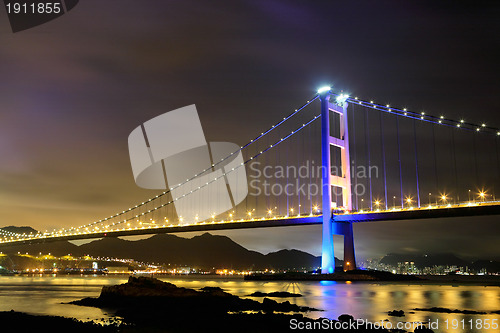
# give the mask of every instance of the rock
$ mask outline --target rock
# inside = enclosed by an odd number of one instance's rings
[[[202,288],[199,289],[202,291],[208,292],[219,291],[223,291],[223,289],[219,287],[214,287],[206,286]]]
[[[193,289],[178,287],[173,284],[148,277],[135,277],[131,276],[126,284],[103,287],[100,296],[96,298],[87,298],[77,301],[69,302],[72,304],[119,310],[123,315],[134,316],[153,316],[157,313],[163,319],[163,309],[167,307],[172,314],[182,314],[197,309],[208,315],[213,314],[224,314],[230,312],[253,311],[263,311],[267,313],[284,312],[319,311],[312,308],[298,306],[289,302],[280,303],[265,297],[262,303],[254,300],[241,298],[225,292],[219,287],[205,287],[198,291]]]
[[[338,319],[341,322],[349,322],[354,321],[354,317],[348,314],[343,314],[339,316]]]
[[[267,296],[272,297],[303,297],[301,296],[303,295],[294,293],[286,292],[270,292],[272,293],[259,292],[257,291],[247,296],[254,297],[263,297]]]
[[[434,331],[424,326],[417,326],[419,327],[415,328],[414,332],[417,333],[434,333]]]
[[[403,310],[391,310],[393,311],[389,311],[388,314],[390,316],[401,317],[405,316],[405,315]]]
[[[486,312],[482,311],[466,310],[462,310],[454,309],[454,310],[446,308],[438,307],[433,307],[429,308],[416,308],[412,310],[420,311],[424,311],[442,313],[452,313],[471,314],[487,314]]]

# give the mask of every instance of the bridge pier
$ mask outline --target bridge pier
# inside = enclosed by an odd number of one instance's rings
[[[344,271],[356,269],[356,264],[354,243],[353,230],[352,222],[332,222],[333,227],[332,230],[334,235],[344,235],[344,256],[343,261],[344,259],[343,267]]]
[[[337,99],[336,104],[330,102],[331,93],[330,88],[318,92],[321,103],[322,167],[322,210],[323,214],[322,243],[322,274],[334,273],[335,267],[335,262],[333,242],[333,234],[339,234],[344,236],[344,270],[352,270],[356,269],[352,223],[339,223],[333,222],[332,215],[332,206],[336,206],[336,202],[332,203],[332,186],[342,188],[342,203],[343,209],[350,211],[352,206],[350,166],[347,110],[347,102],[341,98]],[[331,145],[341,149],[341,175],[332,175],[331,156]],[[330,136],[330,110],[339,115],[339,137],[334,137]]]

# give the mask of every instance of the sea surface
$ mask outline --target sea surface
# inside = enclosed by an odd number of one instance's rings
[[[406,323],[407,330],[412,331],[412,323],[432,321],[434,332],[500,332],[491,325],[496,322],[499,326],[500,314],[492,314],[488,312],[500,310],[500,286],[458,285],[430,283],[373,282],[353,282],[311,281],[291,282],[275,281],[271,282],[255,281],[244,281],[241,277],[193,276],[178,276],[160,277],[161,280],[170,282],[182,287],[197,289],[206,286],[217,286],[232,294],[243,297],[257,291],[264,292],[286,291],[303,295],[296,298],[273,298],[278,301],[288,300],[292,303],[324,310],[320,312],[310,312],[307,316],[315,318],[325,318],[335,319],[342,314],[350,314],[357,318],[380,324],[385,318],[390,320],[383,325],[391,325],[395,328],[398,322]],[[83,320],[107,320],[114,314],[96,308],[76,306],[65,303],[86,297],[98,297],[102,286],[125,283],[129,276],[0,276],[0,311],[8,311],[12,310],[34,314],[71,317]],[[475,315],[436,313],[424,311],[413,311],[414,308],[429,308],[439,307],[463,310],[486,311],[487,315]],[[389,317],[387,312],[396,309],[405,311],[405,317]],[[262,298],[252,297],[262,302]],[[485,328],[489,322],[491,328]]]

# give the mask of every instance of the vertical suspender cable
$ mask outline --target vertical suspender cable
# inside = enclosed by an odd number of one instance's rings
[[[353,130],[352,132],[353,134],[352,139],[353,143],[352,145],[354,149],[353,150],[354,155],[353,162],[354,171],[350,174],[354,174],[354,191],[352,191],[352,195],[354,196],[355,210],[359,212],[358,202],[358,198],[356,193],[357,189],[357,169],[356,138],[355,117],[356,113],[355,106],[353,103],[353,107],[352,126]]]
[[[313,206],[311,194],[311,174],[313,170],[311,154],[311,149],[306,148],[306,142],[311,142],[311,129],[312,125],[308,125],[310,126],[307,126],[307,139],[308,140],[304,139],[304,143],[302,149],[305,149],[307,152],[307,170],[308,168],[307,174],[309,177],[309,181],[307,189],[307,197],[309,200],[309,206],[311,210],[310,213],[312,214],[313,210],[312,208]]]
[[[384,137],[383,122],[382,117],[383,113],[379,112],[380,127],[381,139],[382,156],[383,162],[383,176],[384,186],[385,204],[385,208],[387,211],[388,207],[388,201],[387,203],[388,198],[387,189],[386,168],[385,148],[384,141]]]
[[[288,196],[288,184],[289,179],[287,178],[291,175],[288,174],[288,165],[290,162],[287,158],[291,155],[289,154],[288,153],[288,146],[290,143],[290,141],[289,141],[285,143],[285,156],[286,162],[285,164],[287,167],[285,167],[286,173],[285,171],[286,179],[285,193],[286,199],[286,216],[290,216],[290,199]]]
[[[455,143],[454,128],[451,129],[452,139],[452,151],[453,161],[454,173],[455,187],[457,190],[458,192],[458,180],[457,165],[456,160]],[[459,195],[457,198],[457,201],[459,201]]]
[[[433,124],[432,129],[432,136],[433,146],[434,164],[434,168],[435,180],[436,188],[439,188],[437,168],[437,159],[436,150],[435,131],[435,127]]]
[[[276,215],[283,216],[281,212],[282,212],[282,206],[283,206],[281,198],[285,195],[280,190],[280,195],[278,195],[277,203],[276,207],[277,207]],[[281,149],[276,149],[276,154],[275,169],[276,171],[276,168],[279,164],[281,160],[280,158],[281,156],[280,151],[281,153]],[[278,188],[282,189],[282,184],[283,180],[281,179],[277,179],[277,183],[279,184]],[[281,129],[278,130],[279,137],[281,140],[282,136]]]
[[[402,210],[404,206],[403,195],[403,191],[402,176],[401,157],[399,133],[399,118],[400,117],[396,116],[396,130],[398,149],[398,158],[399,168],[400,188],[401,208]]]
[[[304,141],[305,131],[299,134],[301,136],[297,139],[301,141],[301,145],[298,150],[297,153],[297,159],[298,157],[297,166],[297,178],[299,183],[296,185],[298,185],[296,191],[298,198],[298,213],[300,216],[301,212],[301,205],[300,188],[300,184],[301,176],[299,171],[301,169],[299,164],[302,163],[303,159],[301,156],[302,153],[305,148],[304,147]]]
[[[373,209],[372,190],[371,169],[371,160],[370,145],[370,141],[369,134],[370,136],[368,117],[368,110],[369,109],[365,108],[365,120],[364,118],[365,124],[364,123],[365,131],[365,144],[367,148],[368,162],[368,170],[369,190],[370,194],[369,198],[370,202],[369,205],[371,212]]]
[[[319,191],[318,189],[316,199],[316,204],[320,207],[321,207],[322,199],[322,177],[324,170],[323,170],[321,161],[322,161],[321,149],[319,149],[316,156],[318,164],[318,170],[319,170],[317,174],[315,174],[316,179],[316,183],[318,187]],[[318,144],[317,143],[316,147],[321,147],[321,124],[320,124],[314,134]]]
[[[416,122],[417,121],[413,120],[414,140],[415,159],[416,173],[416,180],[417,198],[417,202],[419,209],[420,207],[420,202],[419,185],[419,181],[418,162],[418,158],[417,141],[416,126]]]
[[[473,138],[473,146],[474,154],[475,172],[476,182],[476,186],[479,186],[478,168],[477,158],[476,141],[476,134],[474,131]]]
[[[500,179],[500,160],[498,150],[498,136],[496,136],[495,139],[495,147],[496,155],[497,173],[497,186]],[[495,187],[493,190],[493,199],[496,200],[495,193]],[[495,182],[494,183],[495,185]],[[497,187],[498,189],[498,186]]]

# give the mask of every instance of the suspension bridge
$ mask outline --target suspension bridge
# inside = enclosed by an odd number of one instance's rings
[[[102,219],[84,225],[30,234],[22,234],[0,229],[0,247],[55,241],[165,233],[309,225],[322,223],[322,273],[334,272],[333,235],[343,235],[344,249],[344,270],[356,269],[354,238],[352,223],[382,221],[488,215],[500,214],[500,201],[496,199],[496,193],[500,188],[499,129],[483,123],[475,124],[462,119],[452,119],[442,115],[433,115],[385,105],[335,92],[329,87],[325,87],[303,105],[278,121],[244,145],[225,155],[217,156],[213,152],[211,164],[195,166],[196,172],[177,184],[168,183],[167,189],[154,197]],[[229,192],[231,206],[222,212],[211,211],[210,204],[226,201]],[[237,175],[245,175],[245,182],[233,182]],[[236,193],[245,194],[236,201]]]

